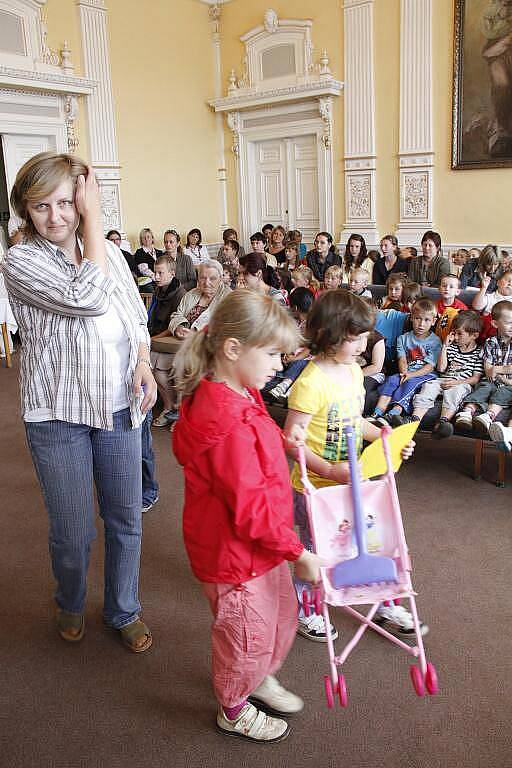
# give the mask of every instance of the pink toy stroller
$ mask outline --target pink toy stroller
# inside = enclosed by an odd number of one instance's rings
[[[382,429],[382,441],[387,469],[387,473],[378,479],[361,481],[352,426],[343,429],[347,440],[351,480],[350,484],[315,489],[308,479],[303,451],[299,450],[299,460],[313,542],[316,553],[330,564],[321,569],[321,583],[311,592],[303,590],[303,607],[307,617],[313,605],[317,614],[322,612],[326,627],[330,627],[329,606],[339,606],[359,621],[361,625],[339,655],[335,655],[333,642],[329,632],[327,634],[330,674],[323,677],[328,708],[333,708],[336,694],[342,707],[347,707],[347,692],[345,679],[341,669],[349,655],[369,627],[418,659],[420,663],[410,665],[410,675],[416,695],[435,694],[438,690],[437,676],[434,666],[426,661],[411,577],[411,564],[406,543],[388,442],[389,428]],[[372,621],[380,603],[408,597],[414,624],[416,643],[413,647],[400,640]],[[366,615],[351,606],[372,604]]]

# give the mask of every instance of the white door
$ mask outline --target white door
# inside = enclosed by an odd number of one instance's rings
[[[254,149],[254,162],[255,166],[254,185],[249,185],[255,189],[255,199],[251,205],[253,232],[261,229],[263,225],[267,224],[287,226],[288,214],[287,169],[286,146],[284,140],[270,140],[256,143]]]
[[[51,136],[28,135],[2,134],[1,136],[6,178],[7,188],[9,196],[18,171],[26,161],[38,153],[50,150],[55,148],[55,137]]]
[[[307,135],[298,137],[254,142],[253,149],[253,183],[249,183],[249,192],[252,232],[259,230],[266,223],[283,225],[287,229],[299,229],[303,234],[303,242],[312,243],[315,235],[319,228],[319,199],[317,149],[316,135]]]

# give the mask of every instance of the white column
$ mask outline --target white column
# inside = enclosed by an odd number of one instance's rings
[[[100,185],[105,229],[115,228],[123,232],[120,190],[120,173],[115,126],[107,26],[107,11],[104,0],[78,0],[81,30],[84,67],[84,74],[98,83],[95,92],[87,98],[87,116],[90,152],[90,159]]]
[[[216,132],[217,162],[218,195],[219,223],[220,236],[228,226],[227,217],[227,187],[226,164],[223,117],[221,112],[215,112]],[[215,4],[209,7],[209,15],[212,27],[212,40],[214,51],[215,97],[219,99],[222,95],[221,43],[220,34],[220,21],[221,9],[219,5]]]
[[[380,242],[376,224],[376,159],[375,136],[375,96],[373,42],[373,0],[344,0],[344,85],[345,101],[344,105],[345,125],[344,169],[345,173],[345,223],[341,235],[341,241],[345,244],[352,231],[362,235],[370,247]]]
[[[396,234],[402,245],[417,245],[426,229],[433,229],[433,167],[434,163],[433,144],[432,37],[432,0],[401,0],[400,39],[400,131],[399,154],[400,182],[400,220]]]

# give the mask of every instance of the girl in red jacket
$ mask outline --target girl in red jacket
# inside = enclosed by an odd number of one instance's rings
[[[212,666],[214,690],[219,703],[217,726],[222,733],[259,742],[275,742],[285,739],[290,729],[285,719],[265,714],[265,708],[279,715],[293,714],[303,709],[302,699],[281,687],[274,675],[285,660],[297,630],[298,607],[287,561],[295,561],[295,573],[309,581],[318,580],[320,559],[305,550],[294,531],[291,488],[281,432],[266,411],[259,391],[281,368],[281,353],[293,351],[299,344],[297,327],[284,308],[267,296],[239,288],[222,300],[211,319],[208,328],[190,336],[175,357],[175,374],[178,388],[186,395],[173,434],[173,449],[185,472],[184,539],[193,572],[199,580],[212,609]]]

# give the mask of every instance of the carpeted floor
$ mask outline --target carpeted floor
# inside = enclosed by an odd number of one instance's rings
[[[162,493],[159,504],[144,519],[141,595],[146,619],[154,634],[154,648],[139,657],[125,651],[116,635],[103,629],[101,621],[102,564],[100,528],[91,563],[86,635],[81,645],[67,645],[58,638],[53,622],[52,581],[46,545],[47,520],[18,415],[17,361],[10,371],[0,365],[0,481],[2,532],[0,546],[2,628],[0,637],[1,691],[0,765],[5,768],[165,768],[188,766],[334,766],[398,768],[509,768],[512,764],[511,630],[512,608],[510,585],[512,518],[510,461],[507,488],[498,490],[491,482],[497,466],[493,449],[487,449],[482,482],[471,480],[472,444],[458,437],[441,444],[421,435],[415,459],[399,473],[399,489],[407,534],[415,569],[413,576],[421,615],[431,628],[425,642],[429,659],[437,666],[441,690],[438,696],[417,699],[408,677],[409,656],[373,634],[365,637],[345,666],[350,707],[326,710],[321,679],[327,668],[326,647],[298,638],[281,675],[281,680],[306,698],[306,711],[295,718],[289,740],[275,746],[255,746],[222,737],[214,731],[215,704],[209,684],[209,616],[204,600],[188,569],[179,529],[183,479],[170,450],[169,431],[153,430]],[[349,619],[334,616],[344,638],[354,625]]]

